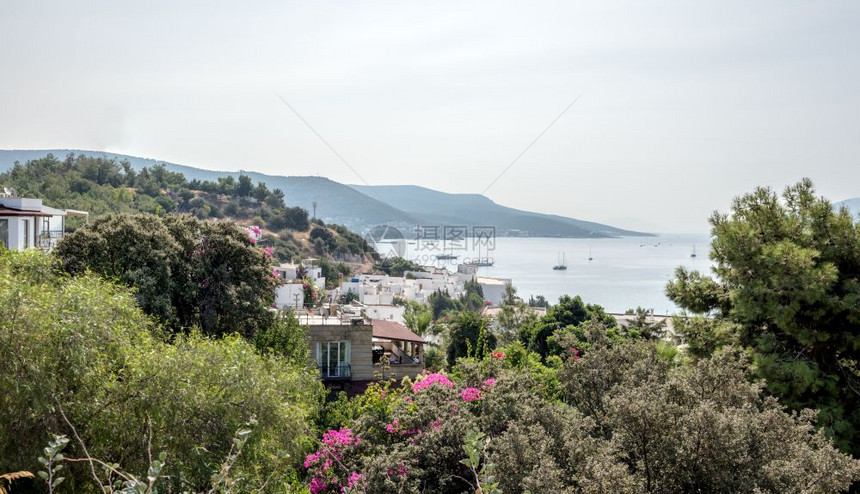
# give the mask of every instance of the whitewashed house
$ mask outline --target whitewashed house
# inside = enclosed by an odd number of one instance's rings
[[[506,286],[512,284],[510,279],[491,278],[485,277],[477,277],[476,279],[482,290],[484,299],[492,303],[493,306],[500,306],[505,292]]]
[[[6,190],[0,196],[0,246],[12,250],[20,250],[30,248],[36,248],[48,251],[52,249],[65,233],[65,222],[66,216],[88,216],[87,212],[52,208],[44,205],[41,199],[15,197]]]

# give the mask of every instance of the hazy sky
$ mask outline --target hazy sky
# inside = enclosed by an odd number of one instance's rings
[[[510,206],[630,227],[682,232],[707,232],[707,218],[714,209],[726,210],[732,197],[762,184],[780,188],[808,175],[826,197],[837,200],[860,195],[860,1],[573,2],[403,2],[176,2],[52,2],[0,0],[0,149],[77,148],[113,151],[217,170],[254,170],[271,174],[324,176],[344,183],[417,184],[449,192],[482,192],[577,95],[583,96],[486,193],[492,200]],[[282,95],[358,172],[360,179],[321,142],[277,96]]]

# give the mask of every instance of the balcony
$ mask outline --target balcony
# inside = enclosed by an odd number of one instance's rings
[[[56,245],[58,241],[64,237],[64,231],[42,231],[38,238],[38,243],[37,247],[42,250],[49,251],[53,249]]]
[[[350,364],[342,364],[340,365],[330,366],[320,365],[318,366],[321,378],[324,381],[350,380],[351,376],[351,368]]]

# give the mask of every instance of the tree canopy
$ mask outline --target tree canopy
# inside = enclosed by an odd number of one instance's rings
[[[196,326],[209,336],[236,332],[248,336],[270,324],[272,317],[267,310],[272,301],[276,280],[272,274],[270,260],[262,250],[252,245],[247,234],[231,223],[201,221],[189,216],[172,216],[164,218],[152,215],[103,215],[68,235],[59,243],[56,252],[65,270],[73,274],[90,270],[134,288],[137,299],[142,309],[176,331],[187,331]]]
[[[730,213],[715,213],[711,218],[713,240],[711,257],[715,263],[714,277],[679,269],[675,280],[667,286],[667,295],[679,305],[695,313],[711,314],[715,319],[679,325],[680,332],[700,354],[707,354],[726,342],[735,341],[751,351],[757,375],[767,380],[767,389],[792,409],[814,408],[820,410],[819,423],[845,450],[860,453],[858,435],[860,428],[860,267],[860,229],[846,210],[835,210],[828,200],[816,196],[811,181],[805,180],[785,189],[781,196],[766,187],[734,199]]]

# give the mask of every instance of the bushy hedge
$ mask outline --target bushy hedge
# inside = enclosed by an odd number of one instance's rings
[[[52,257],[34,252],[6,252],[0,253],[0,434],[0,471],[40,470],[36,460],[53,434],[75,435],[60,413],[64,412],[93,457],[120,464],[126,471],[145,474],[149,455],[166,452],[166,466],[162,472],[173,492],[202,490],[229,452],[235,432],[253,421],[252,434],[231,473],[239,491],[246,492],[268,480],[267,492],[276,492],[295,477],[295,468],[309,442],[309,425],[318,410],[322,390],[316,374],[305,370],[305,362],[289,361],[276,350],[264,355],[238,335],[215,340],[196,334],[175,337],[170,342],[138,307],[129,291],[91,275],[69,276],[61,273]],[[84,463],[69,463],[63,488],[68,492],[88,492],[96,488]],[[84,456],[81,448],[74,438],[69,444],[65,456]]]

